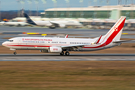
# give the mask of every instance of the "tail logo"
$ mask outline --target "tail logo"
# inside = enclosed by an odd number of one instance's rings
[[[114,27],[115,31],[118,31],[118,28],[116,27]]]

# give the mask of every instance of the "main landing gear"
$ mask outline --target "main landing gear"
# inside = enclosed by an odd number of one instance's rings
[[[65,54],[67,56],[69,56],[70,54],[67,50]]]
[[[60,54],[62,57],[63,55],[69,56],[71,54],[67,51],[66,50],[65,55],[63,50]]]

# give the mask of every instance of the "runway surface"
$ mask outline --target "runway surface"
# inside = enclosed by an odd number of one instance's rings
[[[20,54],[16,55],[8,54],[1,54],[0,57],[0,61],[135,61],[135,54],[72,54],[69,56],[59,56],[59,54]]]

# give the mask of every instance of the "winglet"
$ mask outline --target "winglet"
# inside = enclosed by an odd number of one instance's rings
[[[98,44],[100,41],[102,37],[102,35],[101,35],[94,44]]]
[[[67,38],[68,38],[68,34],[64,37]]]

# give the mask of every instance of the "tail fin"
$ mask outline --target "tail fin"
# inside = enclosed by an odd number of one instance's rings
[[[103,43],[105,41],[107,43],[114,41],[119,41],[121,37],[122,31],[125,23],[126,17],[124,16],[122,16],[110,30],[107,34],[103,36],[102,41]]]
[[[38,25],[33,21],[31,20],[29,16],[25,13],[23,13],[25,18],[26,18],[27,22],[28,23],[34,25]]]

